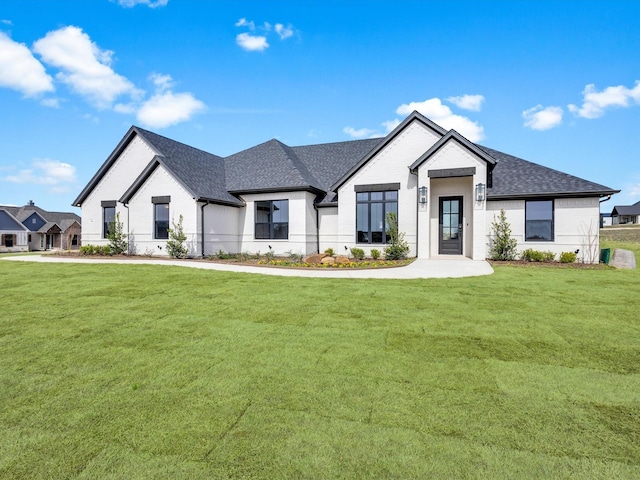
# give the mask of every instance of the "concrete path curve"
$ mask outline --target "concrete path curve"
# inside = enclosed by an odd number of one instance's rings
[[[487,261],[475,261],[462,257],[426,259],[417,259],[407,266],[390,268],[368,269],[357,270],[347,269],[343,270],[333,269],[293,269],[277,267],[268,267],[237,265],[191,260],[156,259],[145,257],[137,257],[129,259],[112,259],[70,257],[46,255],[31,255],[3,257],[2,260],[11,261],[45,262],[50,263],[105,263],[138,264],[171,265],[221,271],[295,277],[338,278],[399,279],[434,278],[458,278],[493,274],[493,269]]]

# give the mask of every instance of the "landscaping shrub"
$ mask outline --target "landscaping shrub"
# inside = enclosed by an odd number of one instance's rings
[[[574,252],[562,252],[559,259],[560,263],[575,263],[577,258],[577,254]]]
[[[364,259],[365,253],[363,249],[356,247],[354,247],[350,249],[350,251],[351,255],[357,260],[362,260]]]
[[[497,220],[494,215],[494,220],[491,225],[493,233],[489,255],[492,260],[515,260],[517,255],[516,246],[517,248],[517,241],[513,238],[511,238],[511,230],[510,225],[507,221],[504,209],[501,209]]]
[[[554,253],[550,251],[540,251],[532,249],[527,249],[522,252],[521,256],[522,260],[533,262],[550,262],[554,261],[555,257]]]
[[[108,225],[107,235],[106,236],[109,241],[110,253],[103,253],[106,255],[113,255],[128,254],[128,241],[127,239],[128,235],[124,231],[123,224],[119,218],[119,213],[117,213],[113,222]]]
[[[183,227],[183,216],[181,213],[178,223],[172,222],[173,228],[168,228],[169,238],[166,245],[169,256],[173,258],[186,258],[188,253],[188,249],[184,243],[188,237],[184,234]]]
[[[377,260],[380,256],[380,251],[377,249],[372,249],[371,251],[371,255],[372,259]]]
[[[323,252],[326,254],[331,255],[329,256],[334,256],[335,253],[333,248],[328,248]]]
[[[112,251],[109,245],[102,246],[98,246],[89,244],[88,245],[84,245],[79,248],[79,253],[82,255],[98,255],[107,256],[112,255]]]
[[[394,213],[390,213],[386,214],[387,232],[390,244],[384,248],[384,255],[387,260],[398,260],[407,258],[410,248],[404,237],[405,237],[404,232],[399,232],[398,227],[397,218]]]

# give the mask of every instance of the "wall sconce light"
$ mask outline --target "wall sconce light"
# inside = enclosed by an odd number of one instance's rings
[[[419,204],[423,204],[423,205],[427,203],[427,200],[428,190],[426,186],[423,186],[419,188],[419,196],[418,200]]]
[[[475,187],[475,191],[476,201],[481,202],[485,200],[486,196],[486,188],[485,184],[481,183],[477,183]]]

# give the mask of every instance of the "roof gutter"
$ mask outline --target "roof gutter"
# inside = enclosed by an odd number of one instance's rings
[[[602,203],[610,200],[612,196],[610,193],[609,195],[605,196],[607,197],[600,200],[599,199],[599,203]]]

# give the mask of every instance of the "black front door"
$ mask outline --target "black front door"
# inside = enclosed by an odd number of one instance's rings
[[[463,251],[463,231],[462,227],[463,219],[463,199],[460,195],[455,197],[442,197],[439,201],[439,254],[446,255],[462,255]]]

